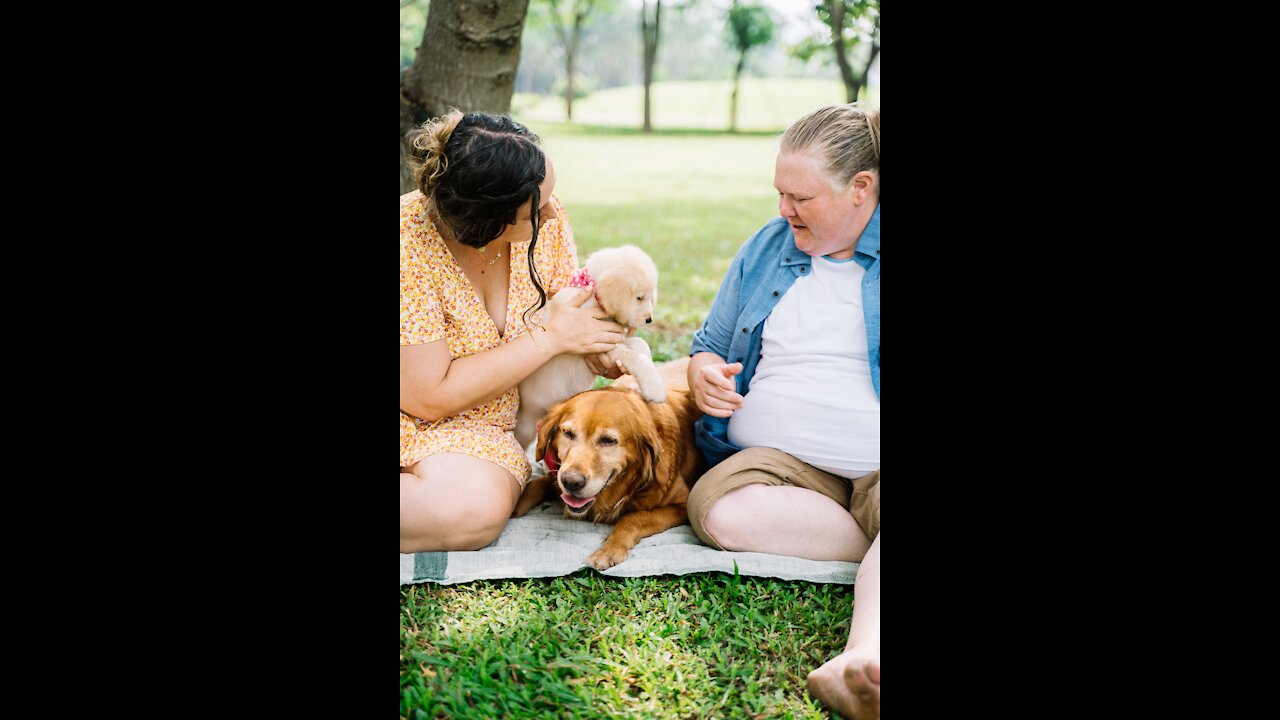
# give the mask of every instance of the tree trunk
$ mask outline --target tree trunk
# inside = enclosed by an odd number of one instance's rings
[[[862,71],[856,79],[856,84],[854,88],[854,98],[856,99],[862,88],[866,86],[868,80],[870,67],[874,62],[880,50],[880,44],[876,33],[879,29],[880,25],[880,18],[877,16],[871,35],[872,39],[872,44],[871,51],[866,64]]]
[[[565,90],[566,118],[569,123],[573,121],[572,111],[574,96],[573,74],[574,72],[574,57],[573,46],[576,45],[576,39],[577,33],[575,27],[575,38],[574,42],[566,51],[566,86]]]
[[[651,115],[651,85],[653,77],[653,72],[659,40],[661,7],[661,0],[657,0],[654,21],[652,27],[648,24],[647,9],[647,0],[642,0],[640,11],[641,15],[641,27],[644,46],[643,69],[644,99],[643,132],[648,133],[652,132]]]
[[[856,101],[858,88],[856,79],[847,59],[843,33],[845,14],[845,8],[843,0],[827,0],[830,13],[833,48],[840,71],[842,80],[846,90],[847,102],[851,103]]]
[[[403,80],[401,80],[400,121],[400,194],[402,195],[415,189],[411,171],[407,161],[408,149],[405,139],[407,133],[413,128],[413,112],[405,97]]]
[[[477,111],[504,113],[509,112],[520,51],[520,43],[529,0],[432,0],[422,44],[418,48],[413,65],[405,71],[401,87],[401,194],[414,189],[410,180],[406,189],[406,148],[404,133],[413,126],[456,107],[464,112]]]
[[[737,131],[736,117],[738,104],[738,97],[740,82],[740,77],[745,65],[746,55],[746,49],[740,53],[740,57],[735,70],[733,86],[731,94],[730,119],[729,132],[733,133]]]

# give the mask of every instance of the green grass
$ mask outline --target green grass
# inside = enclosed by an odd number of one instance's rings
[[[529,121],[530,127],[540,135],[557,172],[556,193],[565,203],[582,261],[595,249],[635,243],[652,256],[659,269],[659,295],[653,325],[640,331],[659,362],[688,355],[693,334],[703,321],[732,257],[745,239],[776,214],[776,195],[772,183],[778,135],[667,134],[655,136],[597,128],[587,131],[566,124]]]
[[[839,80],[743,78],[739,98],[738,126],[740,130],[781,131],[806,113],[825,105],[845,102],[845,89]],[[703,129],[723,131],[728,129],[729,101],[732,85],[731,81],[663,81],[651,85],[651,120],[655,129]],[[574,102],[574,121],[582,124],[639,128],[643,121],[643,86],[633,85],[597,91]],[[513,97],[512,114],[528,122],[565,120],[563,97],[545,97],[521,93]],[[871,96],[872,101],[878,103],[878,88]]]
[[[587,571],[561,578],[401,588],[400,608],[400,717],[405,718],[588,718],[611,717],[675,718],[825,718],[830,716],[805,690],[805,675],[843,647],[849,628],[852,588],[713,574],[665,578],[612,579]]]

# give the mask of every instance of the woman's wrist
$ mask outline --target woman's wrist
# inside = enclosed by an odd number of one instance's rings
[[[544,357],[544,362],[554,356],[560,354],[557,350],[557,344],[556,339],[552,333],[543,325],[534,325],[529,328],[528,335],[535,346]]]

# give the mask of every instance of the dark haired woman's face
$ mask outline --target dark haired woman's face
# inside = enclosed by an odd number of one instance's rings
[[[514,224],[508,225],[495,241],[501,243],[515,243],[528,242],[532,237],[531,214],[532,203],[530,198],[517,210]],[[546,176],[540,187],[539,193],[540,213],[540,228],[548,221],[556,217],[556,213],[549,201],[556,183],[556,177],[553,164],[548,156],[546,160]]]

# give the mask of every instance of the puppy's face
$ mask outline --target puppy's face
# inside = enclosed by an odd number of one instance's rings
[[[639,328],[651,322],[657,298],[657,268],[647,254],[632,245],[618,248],[610,248],[598,251],[589,258],[587,265],[596,287],[596,295],[600,304],[615,321],[630,328]]]
[[[559,463],[557,480],[568,517],[611,523],[621,513],[626,500],[653,475],[656,429],[644,409],[644,401],[632,392],[605,390],[583,392],[558,405],[544,418],[540,427],[537,451],[538,457],[544,457],[550,448]]]

